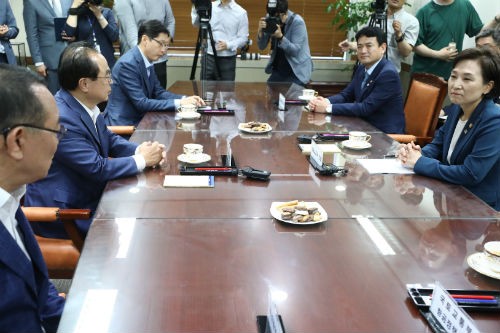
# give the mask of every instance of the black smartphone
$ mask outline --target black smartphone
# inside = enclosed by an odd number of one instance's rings
[[[283,323],[281,315],[273,316],[258,315],[257,318],[257,324],[259,333],[285,333],[285,329]]]

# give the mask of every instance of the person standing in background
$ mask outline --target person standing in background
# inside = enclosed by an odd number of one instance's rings
[[[154,19],[160,21],[169,31],[172,42],[175,34],[175,19],[170,4],[168,0],[115,0],[113,10],[119,22],[119,30],[121,53],[123,55],[138,44],[138,34],[139,26],[145,21]],[[166,54],[155,62],[154,69],[161,86],[166,89],[167,73],[166,65],[168,58]]]
[[[54,18],[62,17],[66,17],[72,2],[71,0],[24,0],[23,16],[27,39],[28,46],[34,63],[36,68],[36,72],[45,78],[49,89],[54,95],[59,88],[59,84],[57,72],[59,58],[66,46],[65,42],[56,40]]]
[[[206,77],[200,79],[209,80],[216,80],[216,67],[216,61],[220,72],[220,80],[227,81],[234,81],[236,73],[236,55],[237,49],[245,46],[248,40],[248,18],[246,10],[244,9],[233,0],[219,0],[212,2],[212,16],[209,23],[211,27],[217,54],[217,58],[215,58],[210,41],[208,41]],[[193,4],[191,14],[192,22],[193,26],[200,27],[200,18]],[[202,60],[202,67],[204,63]]]
[[[96,5],[84,0],[74,0],[69,13],[68,18],[64,27],[64,31],[67,37],[62,37],[79,41],[86,41],[93,45],[95,49],[105,57],[111,69],[116,61],[114,55],[113,43],[118,40],[118,28],[113,14],[111,10],[107,8],[101,8],[100,5]],[[102,1],[93,1],[96,3],[102,3]]]
[[[8,0],[0,0],[0,63],[17,64],[15,56],[10,43],[10,39],[13,39],[17,37],[19,30],[17,27],[16,21],[11,8]]]
[[[465,34],[471,37],[476,35],[482,30],[493,27],[500,22],[500,15],[498,15],[488,24],[483,26],[482,22],[474,7],[469,0],[432,0],[418,10],[416,16],[420,25],[419,35],[415,47],[415,54],[410,72],[424,72],[436,75],[448,80],[452,69],[452,62],[459,52],[462,51],[464,38]]]

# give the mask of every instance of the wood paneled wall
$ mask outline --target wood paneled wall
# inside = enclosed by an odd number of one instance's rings
[[[319,0],[289,0],[289,9],[297,13],[303,17],[306,23],[309,39],[309,44],[312,56],[342,56],[342,53],[337,44],[345,38],[345,33],[331,26],[332,15],[325,12],[326,4]],[[171,47],[175,49],[184,48],[188,50],[194,50],[198,33],[198,29],[192,26],[191,21],[191,0],[169,0],[176,20],[176,25],[175,42]],[[249,52],[259,52],[264,55],[267,51],[259,51],[256,43],[258,22],[261,17],[265,16],[267,0],[236,0],[237,3],[247,10],[249,21],[249,39],[253,39],[253,44]]]

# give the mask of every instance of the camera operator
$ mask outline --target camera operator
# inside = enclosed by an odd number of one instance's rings
[[[405,0],[389,0],[387,6],[387,39],[388,43],[387,50],[387,54],[388,58],[400,73],[401,69],[401,64],[402,58],[409,56],[411,53],[418,37],[419,29],[419,22],[414,16],[406,12],[403,7],[407,1]],[[348,42],[348,40],[343,40],[339,45],[345,53],[348,50],[355,51],[357,48],[356,42]],[[385,9],[385,0],[378,0],[374,2],[375,6],[383,6]]]
[[[206,77],[200,79],[211,80],[216,80],[216,61],[220,72],[220,80],[227,81],[234,81],[236,72],[236,55],[237,49],[246,45],[248,38],[248,19],[246,10],[244,9],[233,0],[219,0],[211,3],[211,11],[212,15],[209,22],[211,27],[217,54],[217,58],[215,58],[209,38],[207,41],[208,45],[206,67],[204,70],[204,61],[202,61],[202,74],[205,70]],[[206,6],[211,2],[207,0],[194,0],[191,13],[192,23],[194,27],[200,27],[200,18],[197,9],[199,3]]]
[[[115,63],[113,43],[118,40],[119,33],[117,25],[111,10],[107,8],[101,8],[102,0],[74,0],[72,5],[68,13],[68,17],[63,32],[63,39],[70,41],[87,41],[100,53],[105,57],[111,69]]]
[[[301,16],[289,10],[288,9],[288,0],[269,0],[267,7],[267,16],[260,19],[258,30],[258,45],[261,50],[265,49],[271,39],[271,56],[265,70],[266,73],[272,75],[268,78],[268,82],[288,82],[295,83],[302,86],[309,82],[313,66],[308,41],[308,36],[305,22]]]

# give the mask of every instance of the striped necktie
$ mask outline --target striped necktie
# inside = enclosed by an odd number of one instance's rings
[[[364,89],[366,83],[368,79],[369,75],[367,71],[365,71],[365,75],[363,80],[361,84],[361,89]]]

